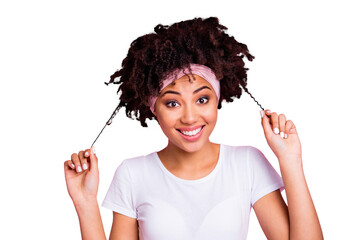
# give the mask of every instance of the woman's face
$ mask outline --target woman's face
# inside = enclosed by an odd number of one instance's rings
[[[201,149],[205,144],[209,143],[209,137],[215,127],[217,119],[217,97],[214,90],[209,82],[197,75],[193,75],[196,80],[189,81],[187,74],[173,82],[176,84],[170,84],[162,90],[155,104],[155,114],[162,130],[169,140],[169,145],[177,147],[187,152],[195,152]]]

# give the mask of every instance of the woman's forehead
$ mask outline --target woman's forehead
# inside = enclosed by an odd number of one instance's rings
[[[201,85],[202,86],[208,86],[211,88],[212,88],[211,84],[208,81],[201,77],[195,74],[191,75],[185,75],[178,79],[174,81],[163,89],[163,90],[170,89],[175,90],[173,89],[191,88],[195,88]],[[189,79],[190,77],[190,81]],[[194,79],[195,77],[195,81]]]

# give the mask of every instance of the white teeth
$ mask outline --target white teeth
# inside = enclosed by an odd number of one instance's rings
[[[202,127],[201,127],[197,129],[192,131],[181,131],[181,133],[188,136],[192,136],[195,135],[200,132],[200,131]]]

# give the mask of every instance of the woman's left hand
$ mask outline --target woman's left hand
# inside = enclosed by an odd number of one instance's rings
[[[282,159],[293,158],[301,159],[302,155],[301,145],[295,125],[291,120],[287,120],[284,114],[279,115],[275,112],[271,112],[271,111],[267,109],[261,122],[264,130],[265,137],[270,147],[278,159]],[[264,113],[263,111],[260,112]]]

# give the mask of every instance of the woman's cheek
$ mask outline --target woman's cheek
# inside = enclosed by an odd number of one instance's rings
[[[206,122],[210,124],[212,123],[216,123],[217,119],[217,115],[218,111],[216,107],[217,106],[211,105],[213,106],[210,106],[208,111],[204,111],[204,118]]]

